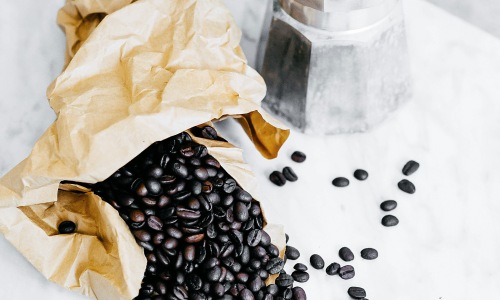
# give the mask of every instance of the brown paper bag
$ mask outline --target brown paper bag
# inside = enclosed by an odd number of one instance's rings
[[[137,294],[146,264],[142,249],[137,245],[128,228],[113,208],[94,195],[73,185],[60,185],[61,181],[92,183],[102,181],[153,143],[203,123],[226,117],[236,117],[260,152],[267,158],[274,158],[290,132],[261,109],[260,103],[265,93],[265,86],[261,77],[248,66],[239,46],[240,32],[226,8],[218,0],[142,0],[126,6],[127,1],[68,1],[77,8],[83,24],[90,22],[95,25],[74,26],[75,31],[67,30],[69,46],[72,38],[80,41],[77,47],[68,47],[74,57],[48,90],[49,101],[57,116],[56,120],[36,143],[30,155],[0,180],[0,232],[39,270],[49,279],[68,288],[97,299],[131,299]],[[254,178],[241,156],[241,150],[227,143],[207,144],[209,151],[238,182],[242,187],[257,197]],[[70,219],[78,222],[78,234],[57,235],[57,223]],[[279,227],[268,228],[279,239],[272,242],[284,245],[284,236]],[[97,13],[101,14],[96,20],[87,17]],[[100,11],[95,12],[92,3],[97,3]]]

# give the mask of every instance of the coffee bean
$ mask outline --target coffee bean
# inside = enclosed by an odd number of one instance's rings
[[[294,265],[294,269],[298,271],[302,271],[304,272],[308,270],[307,266],[301,263],[297,263]]]
[[[394,210],[397,206],[397,202],[394,200],[387,200],[383,202],[382,202],[380,206],[381,209],[386,212]]]
[[[347,178],[341,177],[336,177],[332,182],[333,185],[337,187],[347,187],[349,184],[349,180]]]
[[[419,168],[419,166],[420,166],[418,162],[411,160],[405,164],[405,165],[402,170],[402,173],[407,176],[409,176],[416,172]]]
[[[360,287],[350,287],[348,290],[348,294],[351,298],[356,299],[363,299],[366,297],[366,293],[364,289]]]
[[[362,181],[366,180],[367,179],[369,175],[367,171],[360,169],[356,169],[358,170],[355,170],[354,174],[353,174],[356,179]]]
[[[302,287],[294,287],[292,290],[293,296],[293,300],[307,300],[306,294]]]
[[[250,290],[250,291],[254,292],[254,293],[259,291],[265,284],[259,276],[256,276],[256,277],[250,280],[248,286]]]
[[[235,180],[230,178],[224,181],[223,188],[224,192],[229,194],[233,192],[234,192],[235,188],[236,190],[237,185]]]
[[[208,173],[207,169],[202,167],[198,167],[200,168],[196,168],[193,172],[195,178],[202,181],[207,180],[209,176]]]
[[[149,216],[147,222],[148,227],[152,229],[157,231],[161,231],[163,227],[163,223],[162,223],[161,219],[155,216]]]
[[[60,234],[69,234],[74,233],[76,229],[76,225],[74,222],[70,221],[62,221],[58,226],[58,230]]]
[[[213,127],[209,126],[206,126],[201,129],[201,136],[204,138],[213,140],[217,139],[218,135],[216,131]]]
[[[337,275],[339,270],[341,266],[337,263],[331,263],[326,269],[326,273],[329,275]]]
[[[275,296],[277,295],[279,291],[279,287],[275,284],[271,284],[267,286],[266,290],[268,294]]]
[[[236,198],[242,202],[246,203],[250,203],[253,198],[249,193],[241,189],[238,189],[236,192]]]
[[[260,243],[262,236],[262,231],[258,229],[253,229],[255,230],[250,231],[247,238],[247,243],[250,247],[254,247],[258,245]]]
[[[294,182],[298,180],[298,178],[296,174],[292,168],[290,167],[285,167],[282,172],[283,176],[289,181]]]
[[[123,194],[118,199],[119,204],[125,206],[130,206],[133,202],[134,204],[135,200],[133,196],[129,195]]]
[[[354,259],[354,255],[352,251],[348,248],[346,247],[342,247],[339,251],[339,256],[342,260],[347,261],[345,262],[351,261]]]
[[[277,171],[273,171],[269,176],[269,180],[273,183],[278,186],[284,186],[286,183],[286,179],[284,175],[281,172]]]
[[[307,272],[303,271],[295,271],[291,274],[294,280],[301,283],[307,282],[309,279],[309,274]]]
[[[247,221],[249,218],[249,212],[247,207],[243,202],[239,202],[238,200],[234,206],[235,211],[234,212],[236,220],[243,222]]]
[[[346,266],[341,267],[338,271],[339,276],[343,279],[347,280],[352,278],[355,276],[355,272],[354,268],[350,265],[346,265]]]
[[[222,269],[218,266],[216,266],[214,267],[208,271],[207,275],[207,279],[212,282],[218,282],[222,274]]]
[[[415,193],[416,189],[413,183],[405,179],[402,179],[398,184],[399,189],[406,193],[413,194]]]
[[[299,258],[300,257],[300,253],[299,250],[294,247],[290,246],[286,246],[285,254],[287,258],[291,260],[295,260]]]
[[[313,268],[318,269],[323,269],[325,264],[323,259],[320,255],[316,254],[313,254],[310,258],[310,263]]]
[[[184,259],[189,262],[194,261],[196,252],[196,249],[194,245],[187,245],[184,249],[183,256],[184,254]]]
[[[387,226],[385,227],[390,227],[398,225],[399,221],[395,216],[391,215],[387,215],[382,218],[382,225]]]
[[[277,286],[282,288],[291,286],[293,283],[293,277],[290,275],[282,273],[276,278],[275,283]]]
[[[367,260],[373,260],[377,258],[378,258],[378,252],[376,249],[370,248],[366,248],[361,251],[361,257]]]
[[[269,260],[266,265],[266,271],[270,274],[278,274],[282,269],[283,271],[284,264],[284,262],[281,258],[277,257],[276,257]]]
[[[201,234],[197,234],[189,236],[188,236],[183,240],[187,243],[197,243],[203,240],[203,239],[205,235],[202,232]]]
[[[134,233],[133,234],[139,241],[148,242],[151,240],[151,236],[150,233],[145,230],[136,230],[132,232]]]
[[[192,210],[184,208],[178,207],[177,210],[176,214],[179,218],[191,220],[195,220],[200,218],[201,214],[199,211]]]
[[[266,247],[270,245],[271,243],[271,238],[268,233],[262,230],[262,235],[260,243],[261,246]]]
[[[164,249],[174,249],[176,248],[178,244],[178,240],[173,238],[169,238],[164,241],[163,246]]]
[[[300,163],[304,162],[306,160],[306,156],[303,152],[297,151],[296,151],[292,153],[291,158],[294,161]]]
[[[183,235],[182,231],[175,227],[171,226],[167,228],[166,229],[166,233],[170,236],[176,239],[179,239],[183,237]]]
[[[188,168],[183,164],[179,162],[174,162],[172,165],[171,169],[175,176],[177,176],[181,178],[185,178],[188,177]]]
[[[255,299],[252,293],[249,289],[243,289],[239,294],[240,298],[243,300],[253,300]]]
[[[153,178],[148,178],[144,183],[145,186],[149,194],[152,195],[156,196],[160,194],[162,191],[162,187],[160,183],[157,179]]]

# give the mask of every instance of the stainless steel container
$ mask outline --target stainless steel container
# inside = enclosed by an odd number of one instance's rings
[[[314,134],[331,134],[363,131],[380,122],[403,102],[409,99],[411,90],[406,39],[401,0],[274,0],[272,18],[268,34],[264,32],[257,63],[268,86],[268,93],[264,105],[302,131]]]

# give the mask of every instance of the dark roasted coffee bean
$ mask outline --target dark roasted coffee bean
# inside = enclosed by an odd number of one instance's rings
[[[256,271],[260,269],[262,265],[261,261],[257,259],[252,259],[249,263],[248,267],[249,266],[253,271]]]
[[[201,206],[200,202],[195,198],[192,198],[188,200],[186,204],[189,209],[194,210],[199,210]]]
[[[74,233],[76,229],[76,225],[74,222],[70,221],[62,221],[58,226],[58,230],[60,234],[69,234]]]
[[[197,234],[189,236],[188,236],[183,240],[187,243],[197,243],[203,240],[203,239],[205,235],[202,232],[201,234]]]
[[[348,294],[351,298],[356,299],[363,299],[366,297],[366,293],[364,289],[360,287],[350,287],[348,290]]]
[[[251,202],[253,198],[252,197],[249,193],[244,190],[240,189],[236,189],[235,193],[235,197],[239,200],[245,203],[249,203]]]
[[[260,215],[261,214],[261,210],[260,206],[256,203],[252,203],[249,209],[249,212],[251,216],[256,217]]]
[[[204,161],[207,166],[216,167],[214,168],[219,169],[221,166],[219,162],[214,158],[212,156],[208,155],[205,159]]]
[[[289,287],[284,290],[283,291],[282,295],[283,299],[290,300],[291,300],[293,296],[293,292],[292,291],[291,286]]]
[[[135,200],[133,196],[127,194],[123,194],[119,196],[118,201],[119,204],[125,206],[130,206]]]
[[[172,165],[171,169],[175,176],[182,178],[186,178],[188,175],[188,168],[183,164],[179,162],[174,162]]]
[[[267,286],[266,290],[268,294],[275,296],[277,295],[279,291],[279,287],[275,284],[271,284]]]
[[[182,238],[183,234],[182,231],[175,227],[171,226],[166,228],[166,233],[170,236],[176,239],[178,239]]]
[[[254,229],[248,233],[247,239],[247,243],[250,247],[254,247],[256,246],[260,243],[262,236],[262,231],[258,229]]]
[[[292,290],[293,296],[293,300],[307,300],[306,294],[302,287],[294,287]]]
[[[269,176],[269,180],[273,183],[278,186],[284,186],[286,183],[286,179],[284,175],[281,172],[277,171],[273,171]]]
[[[223,188],[224,192],[229,194],[233,192],[234,192],[235,188],[236,190],[237,185],[235,180],[230,178],[224,181]]]
[[[201,214],[199,211],[192,210],[185,208],[178,207],[177,210],[176,214],[179,218],[191,220],[195,220],[200,218]]]
[[[200,195],[202,192],[202,183],[198,181],[192,181],[191,184],[191,189],[190,189],[193,195]]]
[[[205,196],[207,196],[207,200],[214,205],[219,205],[221,201],[220,197],[218,193],[213,192],[209,194]]]
[[[197,291],[201,289],[203,284],[203,282],[201,278],[197,275],[195,274],[191,274],[186,278],[187,285],[190,291],[194,291],[193,290]]]
[[[217,176],[217,172],[218,172],[216,168],[207,168],[208,177],[213,178]],[[215,184],[214,185],[215,187]]]
[[[264,247],[268,247],[271,243],[271,238],[268,233],[263,230],[261,230],[262,234],[261,240],[260,241],[260,245]]]
[[[246,222],[249,218],[249,212],[247,207],[245,203],[238,201],[234,206],[234,213],[236,220],[240,221],[241,222]]]
[[[138,244],[145,249],[149,251],[153,251],[154,250],[154,246],[150,243],[148,242],[144,242],[140,241]]]
[[[151,240],[151,236],[150,233],[145,230],[135,230],[134,232],[133,230],[133,235],[139,240],[145,242],[149,242]]]
[[[184,287],[180,286],[175,286],[173,289],[173,293],[177,299],[182,300],[187,300],[188,298],[188,293]]]
[[[382,218],[382,225],[387,226],[385,227],[390,227],[398,225],[399,221],[395,216],[391,215],[387,215]]]
[[[151,284],[143,284],[143,285],[140,290],[139,293],[141,296],[149,296],[153,294],[154,290],[154,286]]]
[[[202,158],[208,155],[208,149],[203,145],[196,145],[194,148],[195,156],[198,158]]]
[[[251,291],[255,293],[259,291],[261,288],[265,286],[265,284],[259,276],[256,276],[256,277],[250,280],[248,286]]]
[[[402,173],[407,176],[409,176],[416,172],[419,168],[419,166],[420,166],[418,162],[411,160],[405,164],[405,165],[402,170]]]
[[[247,273],[243,273],[241,272],[236,274],[236,280],[241,283],[246,283],[249,279],[249,275]]]
[[[227,197],[226,195],[222,201],[222,205],[226,207],[227,207],[233,204],[234,200],[234,197],[231,195],[227,195]]]
[[[281,273],[276,279],[275,284],[278,286],[283,288],[288,287],[292,285],[294,280],[292,276],[284,273]]]
[[[144,227],[145,223],[146,222],[134,222],[130,224],[130,227],[133,229],[140,229]]]
[[[302,271],[304,272],[308,270],[307,266],[301,263],[298,263],[294,265],[294,269],[298,271]]]
[[[185,260],[189,262],[193,261],[195,259],[196,251],[195,246],[193,245],[187,245],[184,249],[183,253],[184,257]]]
[[[350,265],[346,265],[346,266],[341,267],[338,271],[339,276],[343,279],[347,280],[352,278],[355,276],[355,272],[354,268]]]
[[[242,300],[253,300],[255,299],[253,294],[252,293],[249,289],[242,289],[244,290],[240,291],[239,296]]]
[[[278,257],[279,255],[279,250],[275,245],[271,244],[267,249],[269,253],[272,257]]]
[[[306,160],[306,156],[303,152],[297,151],[296,151],[292,153],[291,158],[294,161],[300,163],[304,162]]]
[[[200,132],[201,136],[206,139],[216,140],[218,136],[216,131],[213,127],[209,126],[206,126],[202,128]]]
[[[196,168],[193,172],[195,178],[202,181],[207,180],[209,176],[208,175],[207,169],[202,167],[198,167],[200,168]]]
[[[164,241],[163,246],[164,249],[174,249],[176,248],[178,244],[178,240],[174,238],[169,238]]]
[[[140,183],[135,190],[136,195],[141,196],[147,196],[148,194],[148,190],[145,185],[144,183]]]
[[[158,250],[156,250],[155,255],[156,257],[158,262],[165,266],[168,266],[170,263],[170,259],[160,251]]]
[[[161,195],[158,199],[157,205],[159,208],[163,208],[171,204],[172,202],[171,198],[165,195]]]
[[[161,219],[155,216],[149,216],[147,222],[148,227],[152,229],[157,231],[161,231],[163,227],[163,223],[162,223]]]
[[[195,154],[195,152],[192,148],[191,146],[185,146],[181,148],[179,152],[184,157],[190,158],[191,157]]]
[[[158,165],[151,165],[148,169],[146,173],[149,176],[155,178],[159,178],[163,175],[164,171],[162,167]]]
[[[282,172],[283,175],[288,181],[293,182],[297,181],[298,179],[297,175],[291,167],[285,167]]]
[[[225,292],[224,287],[222,284],[217,282],[218,283],[215,283],[211,286],[211,290],[214,295],[219,297],[223,296]]]
[[[301,283],[307,282],[309,279],[309,274],[307,272],[303,271],[295,271],[291,274],[294,280]]]
[[[160,233],[156,233],[153,237],[152,242],[153,240],[153,244],[158,245],[162,244],[165,238],[165,234],[162,232],[158,232]]]
[[[269,276],[269,273],[266,271],[262,269],[259,269],[257,273],[260,278],[264,280],[267,280]]]
[[[329,275],[337,275],[340,268],[340,264],[336,263],[331,263],[326,269],[326,273]]]
[[[366,180],[367,179],[369,174],[368,173],[367,171],[360,169],[356,169],[358,170],[355,170],[354,174],[353,174],[356,179],[362,181]]]
[[[373,260],[377,258],[378,258],[378,252],[376,249],[370,248],[366,248],[361,251],[361,257],[367,260]]]
[[[148,178],[144,183],[145,186],[149,194],[154,196],[158,195],[162,193],[162,187],[160,183],[157,179],[153,178]]]
[[[222,274],[222,269],[218,266],[216,266],[214,267],[208,271],[207,275],[207,279],[212,282],[218,282]]]
[[[262,216],[258,216],[254,218],[255,222],[255,227],[259,229],[263,229],[264,223],[263,223],[264,221]]]
[[[262,247],[261,246],[257,246],[251,249],[251,254],[252,252],[253,257],[261,258],[265,256],[267,254],[266,250]]]
[[[174,215],[175,213],[175,207],[170,207],[162,209],[158,212],[158,217],[163,220]]]
[[[342,260],[347,261],[345,262],[351,261],[354,259],[354,255],[352,251],[348,248],[346,247],[342,247],[339,251],[339,256]]]
[[[299,258],[300,257],[300,253],[299,250],[294,247],[290,246],[286,246],[285,254],[287,258],[291,260],[295,260]]]
[[[413,183],[405,179],[402,179],[398,184],[399,189],[406,193],[413,194],[415,193],[416,189]]]
[[[347,178],[343,177],[336,177],[332,182],[333,185],[337,187],[347,187],[349,184],[349,180]]]
[[[198,158],[194,157],[190,159],[189,162],[190,165],[198,167],[199,166],[201,166],[201,162]]]
[[[316,254],[313,254],[310,258],[310,263],[313,268],[318,269],[323,269],[325,264],[323,259],[320,255]]]
[[[387,200],[383,202],[382,202],[380,206],[381,209],[386,212],[394,210],[397,206],[397,202],[394,200]]]
[[[173,198],[178,201],[182,201],[187,199],[192,195],[191,191],[187,190],[173,194],[175,195],[172,195]]]

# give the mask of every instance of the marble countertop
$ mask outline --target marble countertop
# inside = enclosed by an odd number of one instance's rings
[[[349,286],[363,286],[371,300],[433,300],[490,299],[500,293],[500,236],[495,232],[500,226],[500,190],[496,186],[500,181],[500,84],[500,40],[421,0],[405,0],[408,37],[414,83],[414,99],[382,124],[364,134],[342,135],[325,138],[306,136],[294,131],[277,159],[269,161],[262,158],[238,129],[229,122],[221,124],[223,135],[244,149],[246,159],[257,175],[262,193],[267,196],[263,202],[268,217],[272,222],[284,224],[290,237],[289,243],[302,251],[298,261],[308,264],[309,256],[314,253],[322,254],[328,264],[334,261],[341,263],[337,253],[340,247],[349,246],[357,257],[352,263],[357,275],[349,281],[327,276],[323,271],[310,270],[310,281],[301,285],[306,289],[309,299],[350,299],[346,292]],[[0,22],[0,84],[3,92],[0,96],[0,174],[4,174],[26,156],[36,140],[55,117],[45,100],[45,88],[63,67],[64,37],[55,24],[55,14],[63,0],[43,2],[32,0],[22,0],[15,3],[0,2],[0,11],[5,12]],[[80,296],[45,280],[4,238],[0,236],[0,299],[84,299]],[[420,161],[421,169],[409,178],[416,185],[417,191],[414,195],[405,194],[397,188],[397,182],[402,179],[401,168],[410,159]],[[379,224],[383,214],[378,205],[385,199],[396,199],[400,205],[394,212],[401,222],[396,228],[386,228]],[[299,176],[299,181],[278,188],[267,180],[269,172],[291,165]],[[365,261],[358,256],[364,247],[378,248],[379,258],[374,261]],[[350,187],[341,189],[333,187],[330,182],[339,175],[352,178]],[[371,176],[364,183],[353,179],[352,172],[358,168],[367,169]],[[293,163],[289,158],[294,149],[307,153],[308,159],[302,164]],[[27,15],[21,15],[22,7]]]

